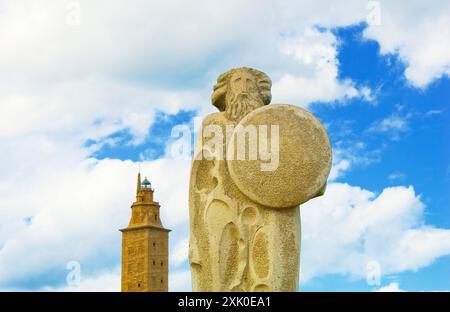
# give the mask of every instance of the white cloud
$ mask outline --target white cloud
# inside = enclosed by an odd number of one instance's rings
[[[94,276],[86,278],[82,278],[79,284],[74,286],[63,286],[55,288],[53,287],[45,287],[38,290],[40,291],[63,292],[96,292],[100,291],[105,292],[119,292],[121,289],[121,282],[120,267],[110,272],[103,272]],[[190,271],[174,271],[169,273],[169,291],[173,292],[182,291],[191,291],[191,276]]]
[[[373,126],[373,131],[380,132],[400,131],[403,132],[409,130],[407,120],[399,116],[389,116]]]
[[[405,292],[405,290],[401,289],[398,283],[397,282],[393,282],[376,290],[378,292]]]
[[[338,162],[334,164],[333,165],[330,172],[329,177],[328,176],[329,181],[333,181],[337,179],[339,177],[346,171],[350,168],[350,163],[347,159],[343,159]]]
[[[94,276],[86,278],[81,278],[80,283],[72,286],[68,285],[56,288],[52,287],[45,287],[39,290],[41,291],[62,292],[96,292],[100,291],[105,292],[120,292],[121,282],[120,267],[110,272],[103,272]]]
[[[17,87],[11,89],[5,88],[0,88],[0,119],[1,129],[0,138],[20,137],[39,134],[48,135],[55,139],[68,137],[83,140],[91,139],[95,140],[121,130],[128,129],[139,143],[144,139],[153,120],[156,110],[172,114],[177,112],[181,109],[193,109],[198,108],[198,93],[194,91],[168,91],[121,82],[120,83],[103,79],[90,78],[81,80],[48,85],[39,83],[35,86],[25,90]]]
[[[401,172],[394,172],[388,176],[388,180],[392,182],[393,181],[398,181],[396,180],[402,181],[406,179],[406,174],[405,174]]]
[[[191,272],[188,270],[184,271],[176,271],[169,274],[169,291],[173,292],[186,291],[190,291],[192,290],[191,283]]]
[[[327,102],[340,101],[358,96],[367,98],[370,92],[366,86],[361,94],[354,86],[350,79],[338,81],[337,38],[329,31],[322,31],[312,28],[307,28],[301,35],[289,37],[283,40],[280,48],[283,55],[292,58],[297,64],[297,73],[290,71],[282,75],[280,79],[273,84],[273,103],[293,103],[304,106],[317,101]]]
[[[442,114],[444,112],[441,110],[437,110],[433,109],[428,111],[424,114],[424,117],[432,117],[437,116]]]
[[[402,115],[396,112],[383,119],[376,121],[366,130],[370,133],[379,133],[388,135],[392,140],[397,141],[401,138],[401,135],[408,133],[411,129],[409,124],[412,114]]]
[[[129,130],[133,137],[132,143],[139,144],[145,138],[158,110],[176,114],[180,109],[211,110],[209,100],[211,85],[218,74],[232,66],[253,66],[268,72],[274,80],[274,101],[291,101],[304,106],[313,101],[334,101],[360,96],[372,102],[372,91],[367,88],[356,89],[351,80],[338,80],[337,39],[328,31],[318,31],[314,25],[329,27],[350,25],[364,20],[367,14],[366,2],[350,1],[345,4],[326,1],[282,2],[202,1],[200,6],[178,0],[169,6],[163,1],[139,1],[123,3],[106,1],[81,1],[81,25],[66,25],[67,12],[66,1],[1,1],[0,38],[2,45],[0,53],[0,180],[0,284],[38,276],[41,272],[65,267],[66,261],[74,259],[92,271],[100,270],[99,266],[116,267],[120,254],[120,234],[117,230],[128,222],[130,215],[129,207],[133,199],[136,163],[111,159],[97,160],[90,158],[92,152],[110,139],[104,139],[116,131]],[[383,28],[368,27],[365,36],[379,40],[383,53],[397,53],[408,63],[407,78],[420,87],[448,71],[447,43],[441,38],[447,29],[446,11],[429,5],[417,21],[415,4],[404,10],[382,3]],[[156,189],[155,197],[162,203],[161,213],[165,226],[173,229],[176,255],[171,259],[175,265],[186,260],[186,247],[183,239],[174,235],[177,231],[184,231],[188,217],[187,198],[189,161],[176,161],[166,158],[142,163],[142,172],[147,172]],[[419,268],[445,252],[446,230],[420,227],[406,229],[400,236],[393,236],[404,253],[411,253],[411,263],[381,260],[388,270],[395,271]],[[373,210],[365,208],[380,202],[384,193],[376,198],[368,191],[346,185],[330,184],[325,198],[334,204],[335,196],[343,202],[336,208],[326,202],[303,220],[307,225],[319,218],[317,230],[304,235],[327,239],[320,213],[327,215],[335,208],[336,214],[353,215],[349,211]],[[329,272],[332,265],[340,273],[358,273],[350,263],[361,263],[361,255],[352,249],[354,241],[361,241],[361,234],[354,228],[356,238],[344,246],[354,252],[356,261],[346,257],[346,263],[323,263],[320,252],[312,255],[319,260],[309,269],[302,269],[308,278]],[[117,271],[87,275],[82,288],[107,290],[109,286],[117,287]],[[171,278],[174,289],[185,289],[189,283],[188,271],[177,271]],[[334,168],[333,176],[337,177],[354,163],[352,159],[341,158]],[[323,241],[332,247],[346,242],[336,222],[337,242]],[[87,139],[100,140],[100,144],[85,148],[84,143]],[[403,206],[393,196],[385,205]],[[363,228],[373,228],[362,214]],[[442,238],[439,245],[427,243],[432,238]],[[418,240],[417,250],[409,245],[412,239]],[[301,209],[307,212],[320,198]],[[437,33],[433,23],[444,30]],[[331,255],[336,256],[336,249],[330,248]],[[422,260],[414,253],[424,253]],[[200,80],[202,88],[195,87]],[[309,252],[307,239],[305,253]],[[356,208],[347,207],[352,202]],[[22,261],[26,257],[33,261]]]
[[[187,239],[180,239],[182,240],[178,241],[172,252],[170,256],[172,263],[176,265],[180,265],[181,264],[188,259],[189,240]]]
[[[376,99],[376,93],[380,91],[376,89],[374,93],[369,87],[365,86],[363,86],[358,90],[360,95],[364,100],[373,104],[377,104]]]
[[[6,70],[21,69],[14,78],[26,72],[35,76],[67,78],[80,77],[89,74],[106,72],[113,76],[127,75],[134,79],[144,69],[146,76],[156,72],[155,80],[165,69],[174,72],[183,70],[181,66],[209,56],[211,52],[231,43],[236,44],[248,38],[248,34],[257,30],[258,22],[263,19],[263,15],[255,14],[255,9],[264,7],[260,4],[256,8],[252,5],[234,1],[220,4],[220,15],[214,14],[217,3],[202,2],[203,6],[188,4],[183,1],[176,1],[168,5],[163,1],[155,1],[151,2],[136,0],[131,3],[112,3],[108,1],[74,1],[80,3],[80,25],[71,26],[65,22],[71,13],[79,13],[68,9],[65,2],[56,2],[48,0],[37,4],[32,1],[26,1],[19,3],[12,1],[1,3],[3,12],[0,37],[6,48],[0,52],[1,60],[10,60],[1,63],[1,68]],[[229,25],[245,25],[240,33],[234,32]]]
[[[201,1],[196,5],[174,0],[169,7],[165,1],[151,1],[135,0],[131,3],[111,3],[107,1],[74,1],[80,3],[80,25],[70,26],[66,21],[74,12],[66,7],[67,2],[41,1],[37,4],[29,1],[3,1],[0,25],[0,38],[2,45],[0,57],[0,81],[8,88],[17,84],[25,85],[34,84],[38,81],[50,83],[63,80],[80,80],[92,77],[109,77],[113,80],[140,82],[147,81],[160,84],[169,81],[188,81],[192,72],[201,72],[194,78],[207,77],[209,81],[215,78],[220,71],[230,66],[249,65],[256,66],[273,73],[277,81],[284,76],[283,85],[299,82],[299,86],[310,86],[308,80],[298,79],[309,73],[297,65],[297,75],[287,76],[293,64],[285,59],[279,50],[285,51],[284,38],[294,38],[289,42],[302,50],[301,60],[315,62],[316,56],[332,56],[335,47],[329,34],[318,36],[308,32],[314,24],[326,27],[347,26],[364,21],[371,12],[366,2],[346,0],[346,6],[328,0],[318,1],[250,2],[234,1]],[[396,53],[409,64],[405,75],[414,83],[421,86],[448,72],[449,64],[449,46],[443,38],[447,37],[449,26],[449,5],[444,1],[435,2],[431,5],[422,1],[380,1],[381,25],[369,25],[364,37],[378,40],[384,53]],[[333,89],[334,70],[321,71],[329,84],[324,83],[331,93],[350,95],[354,92],[346,82],[342,82],[342,90]],[[311,44],[311,48],[306,48],[301,42]],[[331,95],[321,95],[319,99],[326,99]],[[217,54],[227,55],[217,59]]]
[[[406,187],[401,186],[386,188],[378,195],[366,190],[343,183],[331,183],[327,188],[325,195],[312,200],[301,207],[302,221],[302,250],[301,283],[306,283],[316,277],[328,274],[339,274],[353,278],[364,279],[366,275],[366,267],[369,262],[376,261],[380,266],[383,275],[409,271],[415,271],[432,263],[436,258],[450,254],[450,230],[424,225],[424,205],[412,186]]]
[[[386,285],[374,290],[376,292],[406,292],[406,290],[402,289],[399,284],[398,282],[391,282],[390,284]],[[430,290],[433,292],[448,292],[448,290]],[[425,290],[429,292],[431,291],[429,290]],[[421,289],[420,291],[422,291]]]
[[[341,178],[345,176],[345,173],[356,166],[366,166],[379,161],[380,150],[374,149],[368,150],[366,145],[360,141],[354,141],[350,139],[345,140],[335,140],[333,148],[333,163],[328,180],[330,182]],[[343,128],[341,136],[348,138],[349,134],[347,128]]]
[[[130,206],[133,201],[137,164],[130,161],[89,159],[74,167],[69,166],[57,172],[49,171],[29,177],[30,184],[26,187],[10,187],[8,196],[2,199],[2,207],[7,202],[12,203],[8,210],[2,209],[2,223],[14,225],[7,231],[2,231],[0,255],[0,283],[21,280],[28,276],[41,273],[45,270],[63,268],[68,260],[80,261],[81,265],[92,270],[102,266],[116,265],[120,258],[120,234],[118,230],[126,226],[130,216]],[[149,173],[149,177],[155,188],[155,199],[162,202],[161,214],[165,227],[174,228],[187,222],[188,215],[187,200],[187,188],[189,161],[175,161],[167,159],[160,159],[141,163],[141,171]],[[27,225],[20,220],[28,216],[32,217],[31,224]],[[166,179],[177,175],[186,176],[186,179]],[[20,261],[25,253],[32,261]],[[18,181],[11,180],[11,185],[21,185]]]
[[[447,39],[450,35],[450,5],[447,0],[435,1],[431,4],[425,1],[380,1],[381,16],[380,25],[370,25],[364,32],[365,37],[376,40],[380,45],[382,53],[390,53],[398,55],[406,64],[405,77],[415,86],[424,88],[433,80],[445,75],[450,76],[450,44]]]

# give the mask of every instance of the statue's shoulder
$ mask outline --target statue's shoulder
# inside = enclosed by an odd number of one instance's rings
[[[206,116],[203,121],[202,126],[203,127],[210,125],[223,125],[227,124],[228,120],[226,118],[224,113],[222,112],[215,112],[217,113],[213,113]]]

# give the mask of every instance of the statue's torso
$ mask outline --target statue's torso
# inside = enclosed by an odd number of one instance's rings
[[[202,159],[196,159],[209,139],[203,138],[203,145],[200,141],[203,132],[200,132],[195,151],[191,174],[189,199],[190,213],[190,261],[194,291],[296,291],[298,286],[298,277],[300,242],[300,224],[299,207],[276,209],[263,206],[251,200],[239,190],[229,175],[226,161],[222,159],[206,160],[203,154]],[[226,139],[226,125],[233,124],[221,113],[208,115],[201,129],[209,125],[215,125],[223,128],[224,143]]]

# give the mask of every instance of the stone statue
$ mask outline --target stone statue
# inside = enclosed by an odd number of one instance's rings
[[[308,111],[292,105],[269,104],[271,100],[271,80],[266,74],[257,70],[245,67],[232,69],[219,76],[212,95],[212,103],[220,112],[208,115],[204,120],[197,139],[191,171],[189,196],[190,230],[189,258],[191,270],[193,291],[294,291],[298,290],[300,243],[300,216],[299,205],[324,193],[331,166],[331,146],[325,130],[321,123]]]

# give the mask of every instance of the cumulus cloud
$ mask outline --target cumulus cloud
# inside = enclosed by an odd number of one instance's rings
[[[378,132],[387,132],[398,131],[403,132],[408,130],[409,129],[408,124],[406,119],[399,116],[389,116],[377,123],[372,127],[370,129],[371,131]]]
[[[171,254],[171,260],[175,265],[179,265],[188,259],[189,240],[187,238],[185,239],[181,239],[174,248],[174,250]]]
[[[121,282],[120,267],[107,272],[102,272],[93,276],[89,276],[86,278],[81,277],[80,282],[75,285],[66,285],[58,287],[44,287],[38,290],[44,292],[48,291],[55,292],[96,292],[100,291],[105,292],[119,292],[121,288]],[[169,277],[169,291],[173,292],[180,291],[190,291],[191,287],[191,278],[190,271],[171,271]]]
[[[298,69],[299,75],[294,72],[288,72],[282,75],[280,79],[273,84],[273,94],[274,102],[287,103],[295,103],[302,106],[318,101],[325,102],[341,101],[358,96],[365,98],[370,94],[370,90],[366,88],[360,92],[354,87],[352,82],[348,79],[339,82],[338,78],[337,39],[330,31],[321,31],[317,29],[307,28],[301,35],[288,37],[283,40],[280,50],[286,56],[292,58],[295,62],[299,64]]]
[[[392,173],[387,177],[389,181],[393,182],[394,181],[402,181],[406,179],[406,174],[397,171]]]
[[[446,38],[450,37],[450,5],[447,0],[434,1],[432,5],[424,1],[379,1],[380,23],[371,25],[364,31],[364,36],[377,41],[381,48],[381,53],[398,55],[404,62],[406,66],[405,76],[412,85],[422,88],[427,86],[433,80],[450,74],[450,44]]]
[[[350,166],[350,161],[346,159],[343,159],[338,162],[333,164],[330,173],[328,178],[330,182],[335,180],[342,175],[345,171],[349,170]]]
[[[199,102],[195,91],[168,91],[145,86],[134,85],[127,83],[94,78],[57,83],[49,85],[39,83],[34,87],[24,90],[18,87],[10,88],[0,88],[0,99],[2,103],[0,110],[0,120],[2,127],[0,138],[18,137],[41,134],[51,136],[55,138],[68,136],[82,140],[92,139],[97,140],[110,134],[122,130],[128,129],[138,143],[142,143],[154,118],[155,111],[161,111],[172,115],[182,109],[195,109]]]
[[[28,180],[34,181],[26,188],[13,188],[13,192],[2,200],[2,205],[8,201],[13,204],[7,209],[3,209],[2,224],[13,224],[8,231],[2,231],[0,255],[0,284],[9,282],[23,280],[32,275],[64,267],[67,261],[74,260],[79,261],[83,267],[91,271],[116,265],[120,258],[120,234],[117,229],[125,227],[130,217],[130,206],[133,201],[137,164],[130,161],[113,160],[107,159],[101,160],[89,159],[74,167],[69,167],[57,172],[50,171],[35,175]],[[187,185],[189,161],[172,161],[165,158],[141,163],[141,171],[151,173],[149,177],[156,188],[155,197],[163,203],[161,214],[166,227],[173,228],[187,221],[188,216],[187,201]],[[170,176],[174,177],[181,174],[187,179],[173,179],[171,183],[166,177]],[[34,261],[20,261],[25,254]],[[22,221],[25,216],[32,217],[29,223]],[[16,206],[21,208],[15,211]]]
[[[316,277],[328,274],[340,274],[351,278],[362,279],[366,277],[367,264],[374,261],[378,263],[383,275],[392,274],[407,271],[415,271],[432,263],[436,258],[450,254],[450,230],[432,227],[424,224],[424,204],[411,186],[407,187],[401,186],[386,188],[378,195],[365,189],[343,183],[330,183],[324,196],[312,200],[301,207],[302,225],[302,251],[301,280],[304,284]]]
[[[380,158],[380,149],[368,149],[365,143],[359,140],[355,140],[348,138],[345,140],[336,140],[333,147],[333,161],[331,170],[328,178],[329,182],[335,181],[343,178],[348,171],[358,166],[366,166],[378,162]],[[345,136],[348,130],[343,130]]]
[[[195,5],[180,1],[173,1],[169,7],[164,1],[152,1],[134,0],[133,4],[78,0],[58,2],[48,0],[37,3],[29,1],[2,1],[2,19],[0,23],[0,38],[3,44],[0,53],[0,68],[2,73],[15,73],[0,77],[3,84],[9,86],[22,82],[69,80],[97,77],[109,77],[114,80],[139,82],[146,81],[157,85],[174,83],[191,82],[189,78],[212,80],[225,67],[244,65],[263,66],[278,79],[284,77],[285,83],[292,82],[286,75],[292,67],[292,63],[285,60],[280,50],[286,52],[285,46],[293,45],[303,51],[303,62],[308,55],[304,43],[312,43],[309,56],[330,56],[334,49],[332,38],[328,35],[317,36],[304,31],[312,26],[333,27],[346,26],[364,21],[373,13],[368,3],[355,0],[347,1],[345,6],[333,1],[286,1],[282,3],[269,1],[226,1],[200,1]],[[449,72],[448,46],[445,41],[449,20],[449,5],[444,1],[435,2],[431,5],[418,1],[380,1],[380,24],[368,24],[364,36],[379,41],[383,53],[398,54],[407,63],[406,77],[417,85],[421,86]],[[326,78],[332,81],[334,73],[328,69]],[[286,36],[294,39],[285,43]],[[228,56],[219,59],[216,54]],[[200,73],[195,77],[191,76],[193,72]],[[295,77],[302,77],[302,70]],[[75,18],[79,23],[69,22]]]
[[[176,271],[170,274],[169,279],[169,291],[191,291],[191,273],[188,269],[184,271]]]
[[[111,271],[105,272],[84,278],[81,276],[80,282],[75,285],[68,285],[57,287],[44,287],[40,289],[40,291],[63,292],[96,292],[100,291],[105,292],[116,292],[120,291],[120,283],[121,277],[120,272],[120,268],[117,268]]]

